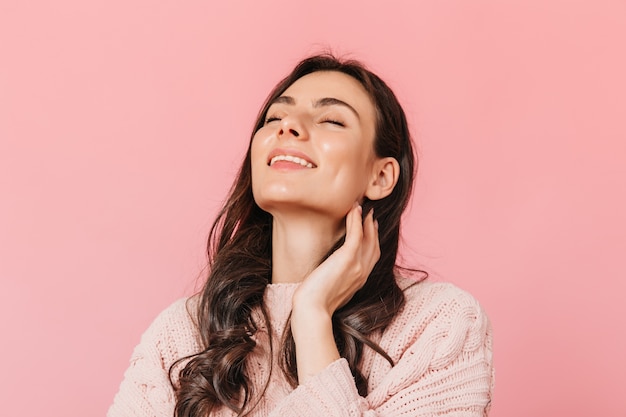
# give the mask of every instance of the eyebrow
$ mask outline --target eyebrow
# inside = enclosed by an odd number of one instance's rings
[[[357,111],[349,104],[339,99],[331,97],[325,97],[313,101],[313,107],[315,108],[338,105],[342,106],[347,108],[354,113],[356,117],[360,120],[360,117]],[[275,104],[280,104],[295,105],[296,103],[295,99],[290,96],[280,96],[272,101],[270,105]]]

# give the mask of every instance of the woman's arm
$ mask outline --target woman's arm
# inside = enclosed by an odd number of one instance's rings
[[[419,302],[410,299],[402,314],[385,332],[381,344],[396,361],[396,365],[391,369],[384,360],[374,360],[370,371],[370,392],[366,398],[359,396],[346,359],[338,359],[316,374],[307,378],[273,410],[270,417],[289,416],[328,416],[332,417],[363,416],[373,417],[416,416],[482,417],[488,414],[493,387],[492,347],[492,332],[488,318],[475,300],[468,294],[449,284],[434,284],[422,291]]]
[[[306,278],[295,293],[292,302],[291,328],[296,346],[296,360],[299,380],[300,384],[338,359],[339,353],[334,340],[331,318],[336,309],[348,302],[352,297],[365,283],[369,275],[380,256],[378,236],[378,226],[371,211],[362,222],[362,207],[356,203],[346,217],[346,238],[344,244],[327,259]]]
[[[296,347],[296,360],[300,386],[279,405],[271,416],[370,416],[419,415],[482,416],[489,404],[492,386],[491,332],[488,320],[478,304],[471,296],[461,291],[443,303],[442,309],[424,331],[411,344],[403,346],[404,354],[389,373],[393,378],[384,378],[379,388],[370,393],[367,400],[359,396],[346,360],[340,358],[334,339],[331,319],[335,310],[347,302],[364,283],[380,256],[377,225],[370,212],[361,223],[361,207],[356,204],[346,218],[346,242],[305,279],[294,295],[291,322],[291,327]],[[412,320],[427,320],[415,311]],[[406,343],[404,339],[392,343]]]

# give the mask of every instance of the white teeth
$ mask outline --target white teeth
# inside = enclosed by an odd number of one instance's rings
[[[295,156],[287,155],[277,155],[270,160],[270,166],[274,164],[275,162],[280,161],[287,161],[299,164],[304,167],[309,168],[313,168],[313,164],[301,158]]]

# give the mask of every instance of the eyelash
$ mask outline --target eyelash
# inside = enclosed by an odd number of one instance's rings
[[[334,119],[325,119],[320,122],[325,123],[330,123],[341,127],[345,127],[345,125],[344,123]]]
[[[343,122],[333,119],[324,119],[320,121],[322,122],[320,123],[328,123],[341,127],[345,127],[345,125]],[[281,118],[274,116],[268,116],[265,120],[265,125],[275,121],[279,121],[282,119]]]
[[[265,123],[266,125],[274,121],[278,121],[282,120],[278,117],[272,116],[270,116],[266,118]]]

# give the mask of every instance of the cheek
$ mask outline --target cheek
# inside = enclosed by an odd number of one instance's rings
[[[370,152],[366,144],[356,140],[339,140],[326,142],[321,145],[321,149],[325,156],[325,158],[337,173],[343,176],[351,174],[362,175],[370,161],[369,160]]]
[[[268,173],[267,168],[268,163],[267,158],[272,147],[273,141],[273,134],[271,130],[267,128],[263,128],[256,132],[252,139],[250,147],[251,181],[253,195],[256,200],[263,195],[263,188],[267,181],[267,177]],[[256,202],[260,205],[259,201]]]
[[[263,151],[262,142],[256,133],[252,140],[250,147],[251,178],[252,183],[254,192],[254,184],[258,181],[260,173],[260,169],[262,165],[265,153]]]
[[[265,151],[265,144],[263,138],[258,132],[253,138],[250,146],[251,158],[251,162],[253,169],[257,165],[263,163],[265,158],[267,154]]]
[[[260,140],[259,139],[259,133],[258,131],[253,135],[252,140],[250,145],[252,153],[254,153],[257,148],[258,148]]]
[[[266,126],[258,130],[253,136],[251,144],[251,150],[257,154],[264,152],[266,152],[271,143],[275,137],[275,130],[268,126]]]

